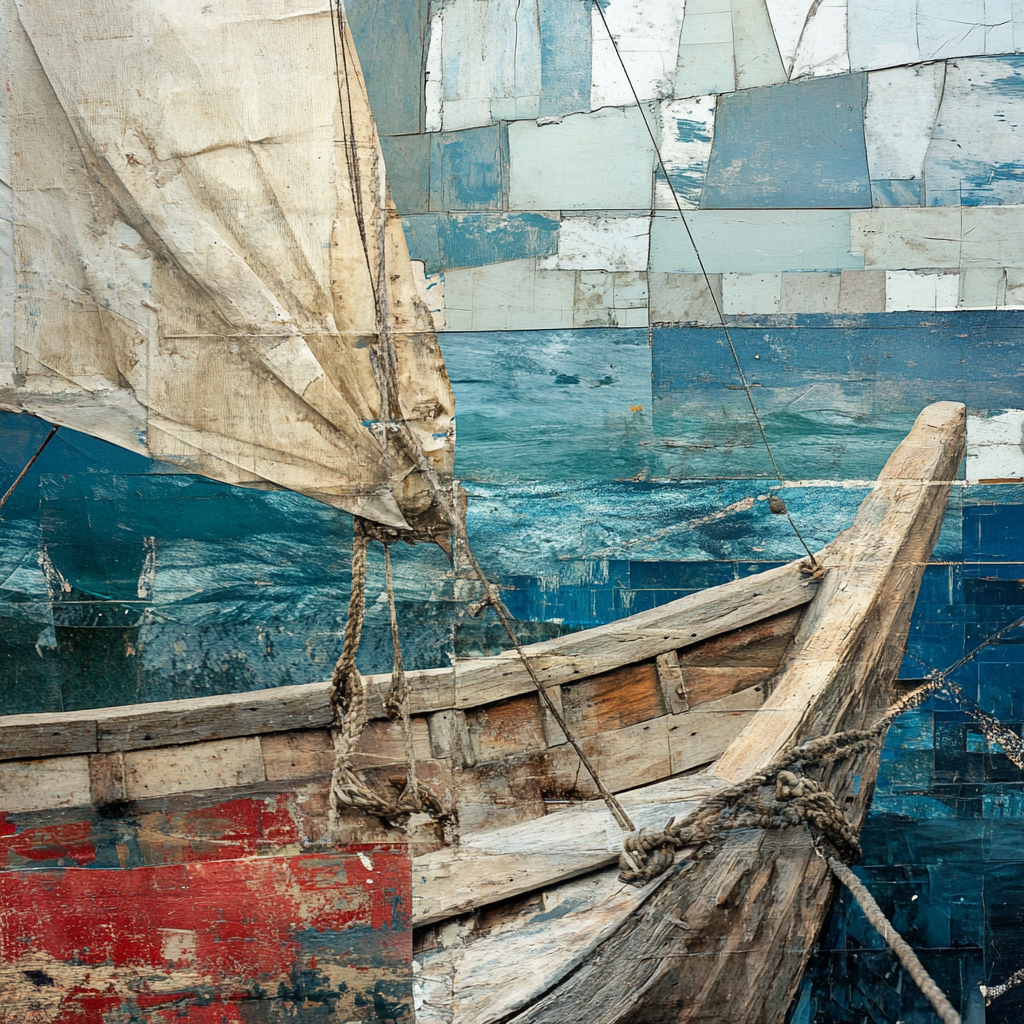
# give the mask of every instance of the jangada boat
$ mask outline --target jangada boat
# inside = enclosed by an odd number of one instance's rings
[[[751,821],[734,815],[698,842],[678,824],[803,740],[859,727],[888,704],[918,587],[963,450],[964,407],[943,402],[926,409],[865,500],[854,526],[816,556],[588,631],[435,670],[362,679],[354,668],[355,615],[333,681],[243,694],[0,720],[0,1021],[387,1021],[762,1021],[781,1020],[828,904],[832,880],[807,828],[727,828]],[[417,291],[342,5],[193,4],[103,0],[70,19],[58,4],[4,0],[12,188],[9,215],[13,261],[0,323],[13,325],[13,362],[0,364],[0,409],[30,413],[232,485],[289,488],[354,514],[359,539],[438,541],[473,566],[452,480],[453,400],[427,308]],[[863,748],[792,777],[793,787],[845,812],[851,836],[869,807],[877,754]],[[51,588],[70,585],[41,557]],[[483,580],[485,598],[503,615],[500,600]],[[624,834],[649,828],[621,854]]]
[[[332,1012],[326,1019],[409,1019],[407,984],[416,986],[416,1021],[775,1021],[783,1018],[826,911],[834,882],[809,828],[732,829],[639,888],[619,880],[622,831],[559,725],[565,725],[634,826],[655,829],[761,770],[792,744],[872,723],[891,702],[915,598],[964,449],[964,406],[941,402],[925,409],[866,497],[851,528],[814,556],[605,625],[503,654],[407,675],[415,770],[431,791],[436,813],[375,815],[351,806],[331,811],[329,792],[335,759],[329,682],[246,694],[51,715],[0,718],[1,775],[7,856],[2,978],[5,1020],[58,1020],[70,1005],[178,1008],[217,1004],[239,1014]],[[384,710],[389,677],[366,677],[366,723],[349,762],[369,790],[399,792],[409,783],[404,731]],[[856,832],[868,811],[877,763],[877,745],[819,767],[816,772]],[[557,712],[535,690],[527,660]]]

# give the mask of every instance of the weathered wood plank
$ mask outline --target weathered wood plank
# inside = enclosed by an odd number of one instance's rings
[[[623,835],[602,801],[590,801],[538,819],[465,837],[460,847],[440,850],[413,860],[413,922],[417,927],[562,881],[616,862]],[[723,785],[717,780],[702,776],[688,776],[661,782],[624,795],[619,799],[639,827],[662,827],[669,816],[695,804]]]
[[[94,712],[72,712],[60,714],[29,714],[0,717],[0,761],[19,758],[35,758],[74,754],[92,753],[97,751],[97,730]]]
[[[89,757],[91,803],[96,807],[103,807],[126,800],[124,758],[121,752],[106,754],[94,754]]]
[[[678,653],[680,665],[696,667],[756,666],[774,668],[778,666],[796,632],[804,612],[804,608],[796,608],[783,614],[759,621],[684,649]]]
[[[671,713],[681,713],[689,710],[683,674],[680,667],[677,651],[673,650],[657,656],[655,660],[658,680],[662,690],[662,694],[665,705]]]
[[[106,709],[96,712],[96,719],[99,751],[133,750],[297,729],[325,727],[331,720],[326,684],[306,684],[253,693],[219,696]]]
[[[68,756],[0,764],[0,811],[9,813],[86,806],[90,803],[90,783],[89,758],[84,755]]]
[[[472,767],[476,762],[476,757],[467,725],[465,713],[457,709],[437,711],[427,716],[431,754],[432,758],[451,758],[459,767]]]
[[[775,668],[750,666],[741,666],[714,668],[699,666],[680,666],[680,672],[684,689],[692,709],[699,707],[703,704],[756,686],[765,687],[775,674]]]
[[[578,738],[617,730],[646,721],[664,716],[667,712],[655,662],[651,661],[627,665],[582,681],[568,688],[563,697],[567,723],[572,733]]]
[[[266,781],[259,737],[242,737],[168,748],[130,752],[124,756],[124,787],[126,800],[142,800],[179,793],[204,791],[249,785]]]
[[[133,705],[82,712],[0,716],[0,760],[59,754],[123,751],[329,726],[331,718],[327,683],[321,682],[254,692]],[[815,591],[793,563],[672,602],[630,618],[525,648],[543,685],[552,686],[579,681],[692,644],[809,603]],[[411,711],[415,716],[455,708],[465,709],[503,700],[535,690],[515,651],[492,658],[470,659],[450,668],[408,673]],[[367,688],[367,708],[370,719],[384,717],[381,694],[387,692],[389,676],[370,676]]]
[[[538,695],[537,699],[542,719],[542,727],[545,741],[548,746],[558,746],[568,741],[565,734],[555,717],[549,709],[545,701]],[[546,689],[547,696],[564,720],[564,710],[562,690],[560,684]]]
[[[771,1024],[784,1016],[823,919],[834,884],[806,829],[735,832],[723,839],[715,857],[677,866],[672,877],[571,975],[513,1019],[519,1024],[575,1019],[600,1024],[631,1022],[690,1024]],[[928,557],[938,535],[947,496],[963,455],[965,410],[961,404],[939,403],[925,410],[863,503],[853,528],[825,553],[826,579],[804,618],[778,684],[764,706],[709,774],[724,783],[743,778],[770,760],[787,743],[837,730],[860,727],[880,713],[901,660],[912,608]],[[876,750],[822,770],[821,777],[857,828],[868,811],[878,754]]]
[[[896,642],[902,647],[906,633],[889,635],[896,620],[892,609],[912,608],[924,567],[937,538],[950,488],[963,456],[964,407],[953,403],[936,403],[921,413],[910,436],[895,450],[860,509],[853,527],[832,544],[825,559],[826,577],[799,630],[762,711],[715,766],[716,776],[733,783],[749,776],[795,739],[800,730],[831,721],[861,686],[884,645]]]
[[[672,774],[690,770],[709,763],[720,757],[738,735],[754,718],[764,700],[764,689],[756,686],[716,700],[703,703],[686,713],[669,720],[668,735]]]
[[[462,712],[441,712],[460,716],[465,724],[474,756],[473,763],[493,761],[525,751],[541,749],[549,745],[546,741],[539,697],[533,694],[525,694],[504,702]]]
[[[687,597],[618,622],[536,644],[526,649],[541,684],[571,683],[627,665],[650,660],[669,650],[679,649],[810,603],[816,588],[801,572],[797,561],[754,576],[735,581]],[[456,664],[456,707],[468,707],[500,700],[535,688],[514,651],[499,656],[461,661]],[[426,694],[421,690],[418,700],[422,701]],[[413,710],[420,710],[414,697]]]
[[[545,988],[577,966],[661,885],[662,878],[641,889],[622,885],[615,867],[564,882],[522,900],[483,910],[468,937],[461,930],[435,929],[436,946],[414,953],[419,1000],[416,1012],[416,1024],[480,1024],[505,1018],[541,994]]]

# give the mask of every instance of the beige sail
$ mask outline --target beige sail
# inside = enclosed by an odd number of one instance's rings
[[[3,226],[0,320],[0,409],[25,411],[228,483],[288,488],[396,528],[428,526],[434,516],[436,486],[450,481],[455,407],[429,313],[417,292],[400,221],[388,196],[379,143],[344,11],[327,0],[79,0],[0,0],[5,12],[0,54],[8,93],[0,132]]]

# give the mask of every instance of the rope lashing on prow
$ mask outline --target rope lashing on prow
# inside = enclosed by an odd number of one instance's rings
[[[846,731],[810,740],[779,755],[761,771],[707,799],[677,823],[673,817],[663,830],[643,830],[626,838],[620,856],[621,880],[641,887],[671,867],[677,849],[699,849],[727,831],[746,828],[774,829],[807,824],[830,843],[846,863],[854,863],[861,855],[858,838],[829,790],[804,774],[805,769],[876,748],[893,719],[917,706],[942,685],[938,680],[930,680],[890,706],[884,715],[870,728]]]
[[[332,735],[336,754],[330,789],[332,829],[336,824],[342,806],[355,807],[387,818],[426,809],[437,815],[445,812],[435,794],[416,778],[407,682],[403,669],[392,580],[389,546],[394,539],[385,529],[355,516],[353,522],[352,585],[343,648],[332,675],[330,698],[334,721]],[[390,719],[401,717],[405,735],[408,772],[401,794],[395,799],[385,799],[371,789],[354,768],[351,758],[367,720],[365,682],[355,665],[365,617],[365,583],[368,540],[373,536],[381,540],[385,549],[385,568],[391,618],[394,659],[391,690],[383,705]],[[455,516],[457,538],[485,592],[477,607],[491,606],[509,636],[540,697],[574,749],[620,828],[627,833],[636,827],[613,793],[606,786],[542,684],[511,625],[511,617],[494,586],[489,582],[470,548],[462,518]]]
[[[810,740],[780,755],[762,771],[708,799],[677,824],[671,819],[663,831],[641,832],[626,838],[620,857],[621,879],[637,886],[645,885],[672,866],[677,848],[699,849],[720,835],[734,829],[765,829],[809,825],[828,852],[827,863],[837,878],[852,893],[871,924],[881,934],[945,1024],[961,1024],[961,1018],[907,944],[884,915],[873,898],[848,867],[862,855],[857,836],[830,790],[803,774],[803,769],[876,748],[893,719],[919,705],[931,694],[944,687],[945,681],[938,675],[890,706],[882,717],[869,729],[847,731]]]
[[[784,481],[755,402],[752,389],[747,379],[731,334],[688,222],[683,212],[683,208],[664,161],[658,141],[643,110],[640,99],[607,21],[601,1],[593,0],[592,6],[600,18],[643,120],[654,149],[659,167],[671,194],[677,212],[697,261],[721,328],[724,334],[753,417],[776,478],[781,486]],[[809,558],[812,566],[818,566],[815,556],[800,533],[784,502],[772,496],[781,508],[771,507],[772,513],[785,515],[793,531]]]

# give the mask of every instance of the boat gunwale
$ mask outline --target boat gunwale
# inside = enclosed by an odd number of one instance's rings
[[[89,754],[115,753],[290,731],[324,729],[332,724],[328,682],[323,681],[262,690],[65,712],[30,713],[0,716],[0,762]],[[629,617],[523,648],[545,687],[576,684],[621,667],[647,661],[669,651],[681,650],[811,603],[818,581],[805,575],[799,560],[704,590]],[[450,667],[407,672],[412,715],[480,707],[536,690],[515,650],[493,657],[461,659]],[[382,697],[391,675],[366,675],[368,719],[385,719]]]

